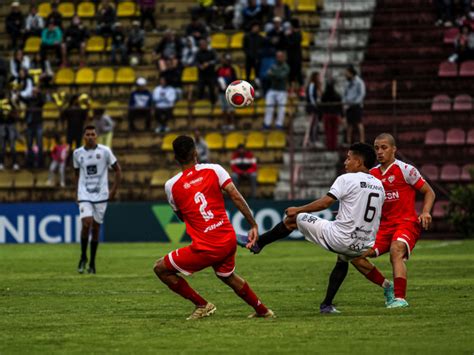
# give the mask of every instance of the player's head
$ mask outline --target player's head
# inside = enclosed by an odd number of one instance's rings
[[[194,140],[190,137],[185,135],[181,135],[176,138],[173,142],[173,148],[176,160],[180,165],[184,165],[197,162],[197,153]]]
[[[350,146],[346,159],[344,163],[346,171],[350,173],[353,172],[367,171],[373,167],[376,161],[376,155],[373,147],[368,144],[364,143],[355,143]]]
[[[88,147],[94,147],[96,146],[97,136],[96,129],[94,125],[87,125],[84,129],[83,134],[85,145]]]
[[[395,159],[395,154],[397,150],[396,143],[394,138],[391,134],[387,133],[383,133],[378,135],[375,139],[374,144],[374,148],[377,155],[377,159],[380,164],[391,164]]]
[[[349,65],[346,69],[345,75],[348,80],[350,80],[356,76],[357,75],[357,71],[353,65]]]

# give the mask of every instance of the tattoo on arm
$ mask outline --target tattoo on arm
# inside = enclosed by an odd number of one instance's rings
[[[224,190],[225,190],[239,211],[243,214],[245,218],[251,226],[255,226],[256,222],[250,209],[246,201],[241,194],[237,189],[233,183],[231,183],[226,186]]]

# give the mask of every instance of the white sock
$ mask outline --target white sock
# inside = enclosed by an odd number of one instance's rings
[[[388,279],[385,279],[382,285],[383,288],[385,288],[389,287],[391,283],[390,282]]]

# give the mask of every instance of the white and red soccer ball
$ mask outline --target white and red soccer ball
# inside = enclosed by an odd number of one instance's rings
[[[251,84],[246,81],[242,80],[236,80],[229,84],[226,90],[225,94],[227,102],[234,107],[239,108],[251,105],[253,103],[255,94],[254,89]]]

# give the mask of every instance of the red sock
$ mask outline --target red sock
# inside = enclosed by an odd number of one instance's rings
[[[254,308],[257,313],[257,314],[261,315],[265,314],[269,311],[268,310],[263,303],[259,300],[257,296],[249,286],[247,282],[245,282],[245,283],[241,290],[237,291],[236,290],[236,294],[252,307]]]
[[[197,306],[200,307],[204,307],[208,302],[204,299],[192,288],[189,285],[183,278],[179,277],[178,281],[176,284],[168,285],[169,288],[176,293],[180,295],[184,298],[189,300]]]
[[[369,273],[365,275],[366,278],[372,282],[378,285],[382,286],[385,280],[385,278],[375,266]]]
[[[397,277],[398,278],[394,278],[394,292],[395,298],[398,298],[405,299],[406,295],[407,280],[405,278]]]

